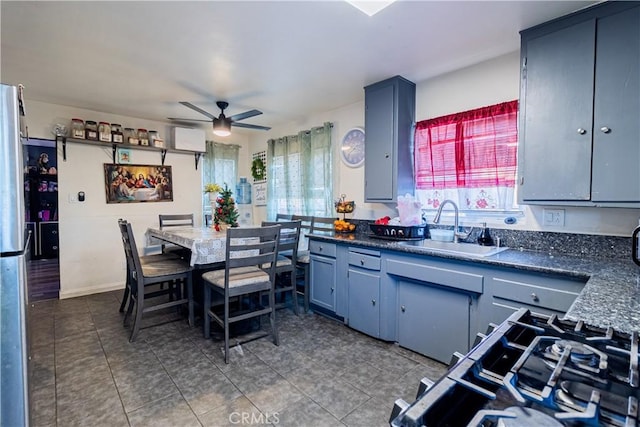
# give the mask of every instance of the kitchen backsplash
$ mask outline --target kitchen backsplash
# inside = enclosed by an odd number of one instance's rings
[[[501,246],[505,246],[510,248],[543,252],[551,254],[605,258],[622,258],[631,259],[631,237],[580,234],[501,229],[489,228],[490,233],[495,242],[499,238]],[[372,220],[351,219],[351,222],[358,223],[357,232],[367,235],[371,233],[368,225]],[[476,226],[466,241],[475,243],[482,229]],[[446,226],[435,226],[430,223],[429,228],[451,228]]]

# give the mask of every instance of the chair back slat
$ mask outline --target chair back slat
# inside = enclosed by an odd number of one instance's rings
[[[300,234],[301,221],[280,221],[274,222],[262,221],[262,227],[269,226],[280,225],[280,232],[278,250],[279,253],[287,253],[287,256],[291,258],[295,264],[297,257],[298,246]]]
[[[312,216],[298,215],[293,215],[292,220],[301,222],[300,229],[300,234],[298,248],[298,252],[308,250],[308,239],[307,235],[312,231],[313,218]]]
[[[159,214],[159,225],[161,229],[168,227],[181,226],[194,226],[194,214]]]
[[[311,233],[318,232],[329,232],[334,230],[334,221],[338,218],[330,217],[321,217],[313,216],[313,222],[311,228]]]
[[[275,221],[287,221],[291,220],[293,215],[290,214],[278,213],[277,212]]]
[[[240,267],[256,266],[261,267],[265,265],[269,265],[270,275],[270,280],[273,280],[273,266],[275,263],[278,247],[280,232],[280,228],[277,224],[276,226],[243,228],[231,228],[227,229],[225,264],[225,282],[228,287],[229,270]]]
[[[126,221],[119,219],[118,223],[121,233],[125,254],[127,264],[128,274],[131,274],[135,278],[142,278],[142,267],[137,248],[131,224]]]

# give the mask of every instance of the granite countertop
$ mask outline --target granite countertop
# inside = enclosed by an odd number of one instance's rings
[[[610,327],[622,332],[640,332],[640,268],[629,259],[609,259],[597,257],[561,255],[529,250],[509,249],[489,257],[480,257],[439,252],[435,250],[402,245],[398,242],[378,239],[361,234],[338,234],[328,233],[308,235],[313,239],[416,254],[466,261],[481,264],[500,266],[535,272],[557,274],[586,280],[585,286],[566,314],[566,318],[573,321],[582,320],[587,324],[602,328]]]

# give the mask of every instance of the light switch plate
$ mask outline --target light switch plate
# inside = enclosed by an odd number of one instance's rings
[[[556,226],[561,227],[565,225],[565,209],[548,209],[544,208],[543,211],[543,226]]]

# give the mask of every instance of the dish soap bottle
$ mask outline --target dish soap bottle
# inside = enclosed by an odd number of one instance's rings
[[[493,238],[491,236],[489,230],[486,225],[486,223],[483,223],[483,229],[477,240],[477,244],[484,246],[493,246],[494,244]]]

